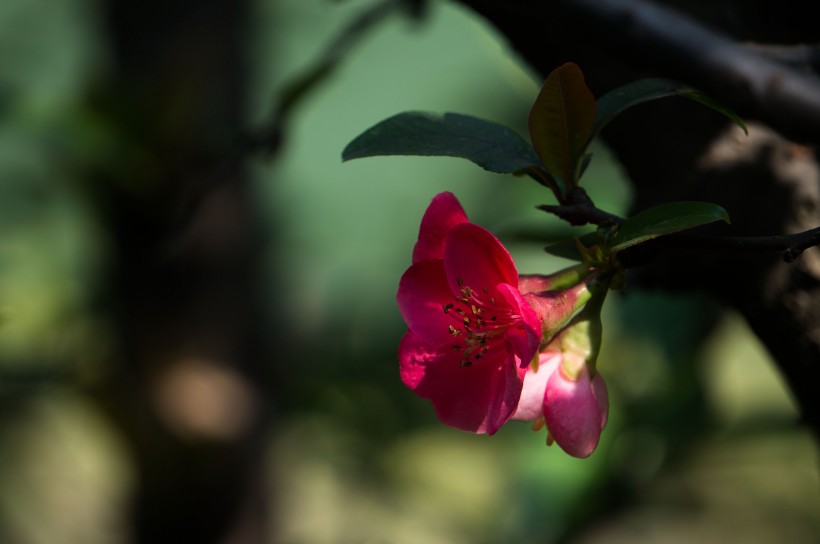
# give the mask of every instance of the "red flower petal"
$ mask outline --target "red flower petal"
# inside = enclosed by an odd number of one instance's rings
[[[518,273],[509,253],[497,238],[488,231],[472,223],[462,223],[451,229],[446,241],[444,260],[447,279],[452,291],[457,293],[465,286],[476,292],[485,289],[494,289],[496,285],[506,283],[518,287]]]
[[[408,332],[402,339],[399,349],[399,357],[402,379],[416,394],[431,401],[440,420],[446,424],[469,432],[493,434],[509,419],[516,407],[521,392],[523,371],[519,371],[519,365],[512,354],[503,350],[493,350],[482,360],[469,367],[461,367],[461,354],[450,350],[437,350],[425,343],[412,332]]]
[[[413,263],[425,260],[443,259],[446,238],[450,230],[458,224],[468,222],[466,214],[455,196],[449,192],[444,192],[435,196],[428,207],[422,219],[418,238],[413,251]]]
[[[454,297],[447,284],[444,272],[443,261],[422,261],[413,265],[405,272],[400,281],[397,297],[398,306],[408,328],[430,345],[437,347],[452,343],[453,339],[449,331],[449,326],[454,322],[452,317],[444,312],[443,306],[453,302]]]
[[[516,288],[508,284],[497,285],[497,291],[509,305],[513,315],[519,315],[519,325],[508,327],[505,336],[524,365],[528,365],[537,352],[542,337],[541,322],[537,314],[521,295]]]

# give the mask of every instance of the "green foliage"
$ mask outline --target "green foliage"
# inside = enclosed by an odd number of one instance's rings
[[[584,247],[601,246],[614,253],[653,239],[718,221],[730,222],[728,214],[723,208],[715,204],[706,202],[681,201],[667,203],[639,212],[620,225],[608,227],[603,226],[596,230],[571,239],[548,245],[544,250],[552,255],[572,260],[583,260],[583,256],[578,248],[579,244]]]
[[[597,136],[603,128],[623,111],[633,106],[657,99],[674,96],[681,96],[695,101],[723,114],[738,125],[748,134],[748,131],[743,121],[731,110],[719,104],[701,92],[683,83],[666,79],[650,78],[636,81],[613,90],[600,97],[597,102],[597,109],[591,137]]]
[[[371,127],[348,144],[342,154],[343,160],[382,155],[451,156],[465,158],[490,171],[501,173],[528,173],[552,190],[560,204],[568,204],[571,189],[576,187],[592,156],[586,152],[591,142],[606,125],[627,109],[649,101],[672,96],[685,97],[718,111],[746,130],[744,123],[734,112],[716,103],[698,90],[679,82],[663,79],[645,79],[623,86],[604,95],[597,102],[585,83],[583,73],[576,64],[566,63],[551,72],[536,98],[529,113],[528,123],[532,146],[510,129],[497,123],[455,113],[437,114],[414,112],[401,113]],[[571,259],[584,259],[577,247],[599,247],[613,253],[656,238],[717,221],[729,222],[728,213],[718,205],[702,202],[672,202],[644,211],[622,222],[613,216],[613,221],[585,218],[589,222],[603,224],[599,231],[546,247],[547,253]],[[559,206],[549,211],[563,217]],[[582,224],[584,220],[573,219],[572,224]]]
[[[422,112],[404,112],[380,122],[357,137],[346,146],[342,154],[343,160],[384,155],[447,156],[465,158],[487,170],[499,173],[516,173],[536,166],[539,161],[531,146],[514,131],[501,124],[461,114],[447,113],[441,115]]]
[[[630,218],[618,227],[609,244],[609,248],[613,251],[618,251],[658,237],[682,231],[717,221],[730,222],[728,214],[723,208],[713,203],[687,201],[689,202],[672,202],[659,205],[640,212]]]
[[[590,247],[594,245],[604,245],[604,239],[598,231],[592,231],[576,237],[560,241],[549,245],[544,248],[544,251],[551,255],[571,260],[583,261],[583,256],[579,249],[579,244],[584,247]]]

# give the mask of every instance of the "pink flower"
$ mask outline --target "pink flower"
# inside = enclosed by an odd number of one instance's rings
[[[591,379],[588,364],[570,365],[576,367],[575,372],[568,372],[565,363],[568,356],[571,360],[573,354],[559,351],[552,351],[548,350],[539,354],[539,363],[527,371],[519,404],[512,418],[518,420],[533,421],[536,430],[545,422],[549,433],[548,442],[553,440],[567,453],[575,457],[584,458],[592,454],[598,444],[600,435],[607,422],[608,412],[608,392],[599,372]]]
[[[493,434],[511,417],[518,404],[527,367],[537,352],[541,338],[541,320],[518,290],[519,275],[510,255],[497,238],[486,230],[470,222],[456,198],[450,193],[441,193],[434,198],[423,217],[411,265],[401,278],[397,298],[400,311],[409,329],[398,347],[402,381],[418,395],[431,401],[439,418],[444,423],[466,431]]]

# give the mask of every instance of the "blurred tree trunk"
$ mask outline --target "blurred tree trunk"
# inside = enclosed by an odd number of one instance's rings
[[[703,90],[737,112],[751,125],[749,138],[712,111],[682,99],[661,101],[633,108],[601,134],[626,169],[635,189],[635,210],[670,200],[710,200],[725,206],[732,219],[732,227],[717,232],[733,236],[786,234],[820,226],[820,173],[815,152],[820,133],[819,108],[796,108],[781,94],[792,89],[790,80],[771,78],[757,97],[758,82],[743,81],[749,56],[736,60],[712,47],[711,34],[718,36],[714,43],[736,41],[735,53],[745,54],[748,41],[799,57],[801,43],[819,43],[820,33],[811,16],[812,3],[792,1],[738,2],[677,2],[560,0],[553,2],[460,0],[494,25],[521,56],[544,76],[568,60],[580,65],[595,96],[642,77],[665,77],[681,80]],[[634,271],[631,284],[676,291],[700,288],[739,311],[774,357],[810,430],[820,436],[820,297],[820,251],[813,247],[792,263],[785,263],[779,254],[747,254],[711,251],[671,252]],[[793,70],[809,90],[818,84],[810,73],[817,63],[806,54],[803,65]],[[650,30],[642,24],[654,18],[668,22]],[[803,97],[815,103],[819,93],[809,92]]]
[[[268,409],[260,384],[268,383],[269,360],[257,285],[257,238],[251,195],[239,167],[223,168],[225,157],[240,129],[244,87],[243,26],[247,4],[240,0],[108,0],[105,12],[112,46],[113,77],[99,98],[113,125],[121,131],[117,164],[98,175],[97,187],[114,254],[107,301],[121,342],[117,361],[102,397],[131,446],[138,479],[133,511],[135,541],[147,543],[265,542],[262,460]]]

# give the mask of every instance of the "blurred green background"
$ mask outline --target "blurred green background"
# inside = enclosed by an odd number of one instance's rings
[[[508,245],[521,271],[547,273],[567,264],[514,235],[525,230],[545,239],[567,233],[566,227],[533,208],[551,201],[549,193],[527,179],[491,174],[458,159],[392,157],[340,162],[344,144],[371,125],[402,110],[454,111],[500,121],[525,134],[526,113],[541,83],[487,26],[457,5],[433,1],[417,19],[395,13],[367,30],[330,75],[301,96],[281,126],[281,144],[271,152],[243,154],[257,233],[251,238],[261,256],[255,294],[271,337],[270,358],[256,363],[274,370],[253,384],[270,413],[255,449],[264,461],[255,477],[254,523],[213,542],[330,543],[435,543],[816,542],[820,533],[820,481],[815,443],[798,424],[794,406],[766,354],[739,318],[696,294],[676,298],[634,289],[610,295],[605,308],[605,338],[600,368],[610,387],[611,418],[598,451],[588,460],[570,459],[522,423],[511,423],[491,438],[462,433],[438,424],[430,407],[400,384],[395,353],[404,326],[394,303],[398,279],[408,263],[422,213],[433,195],[446,189],[457,194],[472,220],[496,232]],[[116,99],[101,85],[116,67],[102,0],[4,0],[0,5],[0,497],[0,543],[134,543],[132,502],[143,487],[131,441],[100,397],[117,364],[118,329],[111,309],[118,303],[105,295],[118,240],[88,172],[129,145],[129,127],[115,126],[92,105]],[[244,129],[263,126],[284,92],[322,59],[336,36],[373,1],[254,0],[247,3],[241,40],[246,96],[238,106]],[[230,368],[195,363],[182,379],[194,382],[193,414],[167,417],[167,433],[185,442],[201,416],[205,431],[230,437],[242,423],[245,397]],[[599,207],[625,214],[630,202],[630,186],[605,148],[598,146],[584,182]],[[209,409],[230,400],[211,420]],[[144,409],[163,411],[163,401]]]

